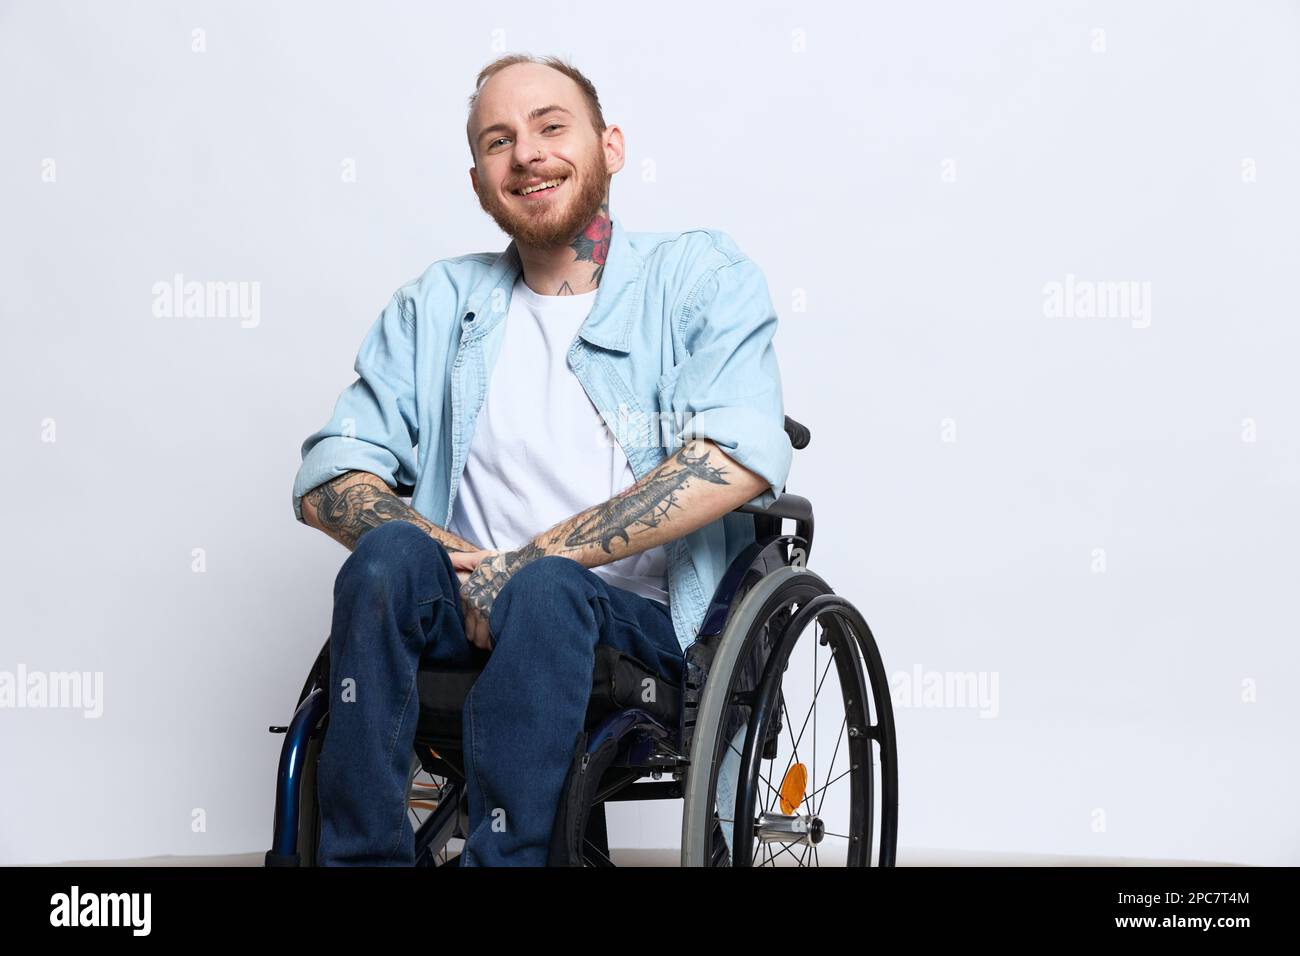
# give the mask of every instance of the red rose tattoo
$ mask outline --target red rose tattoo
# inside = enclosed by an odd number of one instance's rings
[[[571,244],[578,261],[591,261],[597,265],[592,282],[599,283],[607,257],[612,231],[612,222],[608,216],[607,205],[602,204],[600,213],[592,219]]]

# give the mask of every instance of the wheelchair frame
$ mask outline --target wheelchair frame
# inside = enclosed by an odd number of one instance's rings
[[[797,829],[799,817],[765,813],[756,821],[753,815],[761,757],[773,751],[784,705],[779,681],[802,631],[814,620],[828,619],[834,646],[857,648],[866,667],[836,664],[840,679],[855,687],[849,736],[850,761],[866,762],[865,791],[854,781],[853,801],[867,800],[865,830],[852,835],[848,856],[849,865],[870,865],[874,802],[871,742],[879,744],[881,781],[878,866],[895,865],[898,797],[895,730],[886,677],[874,638],[860,612],[806,567],[814,532],[813,510],[807,498],[785,493],[765,509],[746,504],[735,511],[754,515],[755,537],[734,559],[714,592],[695,642],[686,649],[680,716],[674,728],[639,707],[618,710],[580,734],[557,812],[549,863],[553,865],[612,866],[604,805],[610,802],[683,799],[682,865],[725,865],[729,858],[711,795],[715,793],[724,740],[738,739],[722,715],[743,697],[750,712],[735,798],[735,835],[750,845],[755,825],[812,839]],[[285,734],[277,778],[273,845],[264,858],[267,866],[296,866],[314,863],[314,820],[303,819],[304,796],[314,809],[314,759],[307,759],[327,713],[328,639],[304,684],[291,724],[268,729]],[[464,785],[458,768],[433,752],[417,733],[415,754],[424,770],[444,776],[432,814],[416,830],[416,866],[433,866],[432,856],[464,827]],[[766,606],[798,591],[798,608],[759,654],[752,635]],[[809,443],[809,431],[787,416],[785,428],[796,450]],[[702,729],[711,743],[711,759],[703,761],[695,740]],[[727,686],[707,678],[714,668],[726,668]],[[745,671],[747,692],[734,690],[740,672]],[[782,533],[785,519],[795,522],[794,534]],[[872,723],[867,700],[875,704],[876,721]]]

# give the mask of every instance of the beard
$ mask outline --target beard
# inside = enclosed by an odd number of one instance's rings
[[[544,249],[568,246],[599,213],[608,195],[609,177],[604,171],[603,155],[598,144],[588,161],[567,177],[561,189],[568,195],[530,204],[512,194],[506,199],[480,179],[476,192],[481,206],[504,232],[520,244]],[[541,178],[557,178],[536,173]]]

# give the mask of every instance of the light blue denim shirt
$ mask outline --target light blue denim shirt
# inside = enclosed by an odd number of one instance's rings
[[[594,306],[569,348],[568,365],[621,446],[638,481],[691,437],[707,438],[768,483],[754,503],[768,505],[785,489],[793,449],[785,432],[781,380],[772,340],[778,321],[763,273],[725,233],[714,230],[649,233],[626,232],[612,216],[612,235]],[[326,425],[306,439],[293,488],[294,515],[302,522],[301,497],[319,484],[353,469],[373,473],[390,484],[414,486],[411,506],[434,524],[446,528],[504,330],[512,289],[522,267],[513,240],[504,252],[471,254],[433,262],[419,277],[398,289],[362,342],[354,366],[359,378],[342,392]],[[683,651],[695,638],[710,600],[731,560],[755,536],[752,515],[732,512],[666,545],[669,601],[675,630]]]

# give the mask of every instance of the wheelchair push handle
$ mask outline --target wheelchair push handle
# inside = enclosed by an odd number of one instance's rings
[[[790,440],[792,447],[797,450],[807,446],[811,438],[809,429],[786,414],[784,421],[784,428]]]

